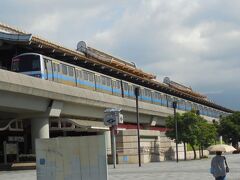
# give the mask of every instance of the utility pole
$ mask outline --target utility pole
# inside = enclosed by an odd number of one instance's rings
[[[175,127],[176,142],[176,161],[178,164],[178,124],[177,120],[176,115],[177,101],[174,101],[173,104],[174,113]]]
[[[139,167],[141,167],[141,159],[140,144],[140,134],[139,130],[140,131],[139,116],[139,109],[138,105],[139,91],[140,91],[139,87],[136,87],[134,90],[136,98],[136,110],[137,126],[137,130],[138,146],[138,153]]]
[[[112,126],[111,128],[110,126],[111,136],[111,148],[112,156],[114,170],[116,167],[116,137],[115,136],[116,126]]]

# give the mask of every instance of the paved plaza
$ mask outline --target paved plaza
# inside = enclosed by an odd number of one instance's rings
[[[209,180],[214,179],[209,172],[211,157],[207,159],[186,161],[181,161],[178,163],[171,161],[155,163],[144,164],[140,169],[137,164],[131,165],[118,165],[116,170],[111,167],[113,166],[109,166],[109,180],[189,180]],[[0,180],[36,180],[36,170],[27,170],[25,171],[4,171],[0,172]],[[239,153],[234,155],[226,155],[228,163],[230,168],[230,172],[228,175],[227,180],[240,180],[240,157]]]

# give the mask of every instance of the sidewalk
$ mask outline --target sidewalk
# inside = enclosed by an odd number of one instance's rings
[[[210,180],[215,178],[211,175],[209,171],[210,169],[211,157],[207,159],[198,160],[180,161],[177,163],[172,161],[156,163],[145,164],[139,168],[138,165],[118,165],[116,170],[109,166],[109,174],[110,180],[159,180],[157,179],[164,180]],[[239,153],[234,155],[225,155],[227,159],[230,168],[230,172],[227,176],[227,180],[240,180],[240,157]]]
[[[111,165],[109,167],[109,180],[215,180],[212,176],[209,171],[210,167],[211,157],[207,159],[186,161],[179,161],[179,163],[172,161],[144,164],[139,169],[138,164],[117,165],[117,169],[113,169]],[[25,171],[0,171],[0,180],[36,180],[36,170],[27,170]],[[226,155],[227,160],[230,168],[230,172],[228,175],[227,180],[240,180],[240,154],[236,154],[234,155]]]

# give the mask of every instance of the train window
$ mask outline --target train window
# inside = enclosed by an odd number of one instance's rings
[[[79,70],[77,69],[75,69],[76,78],[80,77],[79,76]]]
[[[106,83],[106,81],[105,77],[101,76],[101,84],[105,85]]]
[[[40,69],[40,56],[38,55],[24,55],[22,56],[21,56],[13,58],[12,63],[12,70],[16,72],[21,72],[34,71],[32,70],[39,71]]]
[[[55,73],[56,69],[56,64],[54,63],[52,63],[53,67],[53,70]]]
[[[59,73],[60,71],[60,66],[61,65],[57,64],[57,69]]]
[[[200,115],[203,115],[203,108],[200,104],[198,107],[198,109],[200,113]]]
[[[129,94],[130,96],[135,95],[131,93],[134,93],[133,86],[131,85],[129,85]]]
[[[208,116],[212,116],[212,112],[211,108],[208,108]]]
[[[89,71],[88,77],[89,75],[89,81],[94,82],[94,74],[90,72]]]
[[[102,85],[111,86],[111,79],[107,77],[101,76],[101,83]]]
[[[144,90],[140,88],[139,90],[139,94],[140,96],[144,96]],[[134,87],[133,91],[135,92],[135,88],[137,87]]]
[[[157,92],[153,92],[153,100],[159,103],[161,103],[161,94]]]
[[[67,66],[63,64],[62,65],[62,70],[63,74],[67,75]]]
[[[204,105],[203,109],[203,113],[204,115],[208,115],[208,110]]]
[[[137,86],[133,85],[131,88],[131,91],[135,92],[135,90],[137,87]],[[140,90],[139,92],[141,96],[141,89],[138,87],[139,88]]]
[[[178,108],[182,110],[185,110],[186,109],[185,105],[185,101],[181,99],[179,99],[178,102]]]
[[[87,71],[83,71],[83,79],[87,81],[88,81],[88,75]]]
[[[167,106],[167,99],[165,94],[161,94],[162,104],[163,106]]]
[[[206,115],[209,116],[210,114],[210,109],[206,107]]]
[[[38,59],[33,59],[32,62],[32,69],[35,70],[39,70],[40,68],[40,64]]]
[[[73,67],[68,66],[69,77],[70,76],[75,76],[73,74],[74,70]]]
[[[124,82],[123,85],[123,87],[124,91],[128,91],[128,84]]]
[[[192,109],[191,103],[187,101],[186,104],[186,109],[187,111],[191,111]]]
[[[111,86],[111,79],[110,78],[106,78],[107,86]]]
[[[119,89],[121,88],[121,84],[120,81],[117,80],[116,83],[116,88]]]
[[[174,106],[172,104],[174,100],[171,96],[167,95],[168,107],[172,108]]]
[[[78,77],[81,79],[83,79],[82,71],[80,70],[78,70]]]
[[[194,111],[198,110],[198,107],[196,103],[194,103],[192,104],[192,108]]]
[[[96,76],[96,83],[98,83],[99,85],[100,81],[100,77],[98,76]]]
[[[114,81],[113,79],[112,84],[113,88],[119,89],[119,81]]]
[[[144,96],[149,97],[151,96],[151,91],[147,89],[143,89],[144,95]]]
[[[115,81],[115,85],[116,83],[115,87],[118,89],[120,89],[119,85],[119,81]],[[114,82],[113,80],[112,83]]]

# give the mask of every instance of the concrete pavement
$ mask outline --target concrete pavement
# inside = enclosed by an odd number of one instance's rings
[[[207,159],[186,161],[181,161],[178,163],[171,161],[156,163],[143,164],[143,165],[140,169],[137,164],[125,165],[117,165],[117,169],[113,169],[112,166],[109,166],[109,180],[160,180],[158,179],[165,180],[208,180],[214,179],[209,172],[210,167],[211,157]],[[36,170],[27,170],[25,171],[13,171],[3,172],[5,171],[0,172],[0,180],[36,180]],[[230,172],[228,175],[227,180],[240,180],[240,157],[239,153],[234,155],[226,155],[227,160],[230,168]]]

